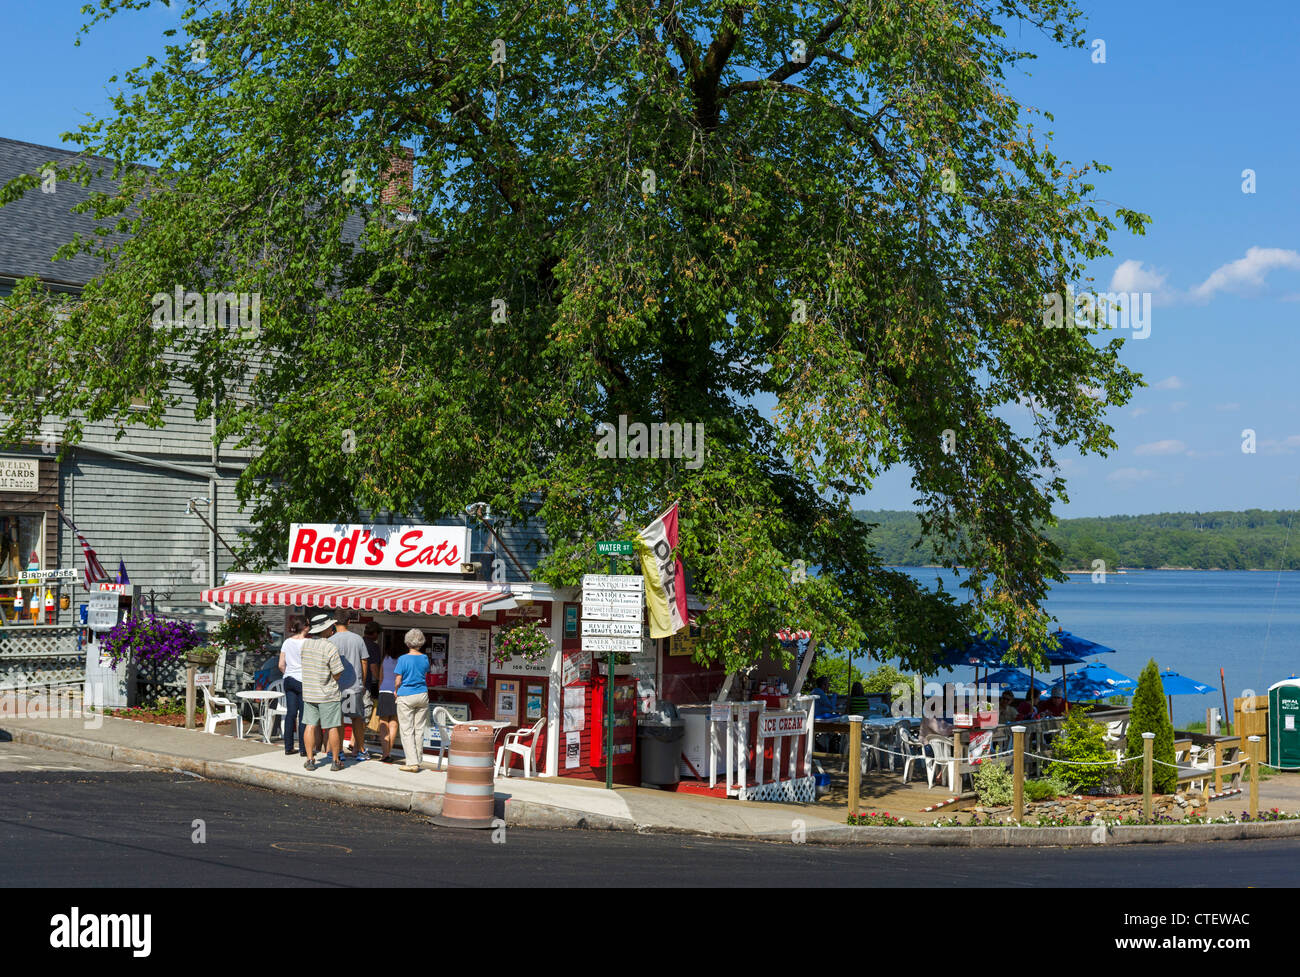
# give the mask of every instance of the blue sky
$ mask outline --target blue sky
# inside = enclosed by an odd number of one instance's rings
[[[1089,38],[1105,41],[1105,63],[1094,63],[1093,50],[1061,52],[1026,32],[1023,43],[1044,56],[1008,82],[1020,101],[1053,112],[1056,154],[1077,163],[1097,159],[1114,167],[1098,181],[1097,196],[1149,214],[1155,219],[1144,238],[1119,232],[1111,239],[1115,256],[1092,267],[1096,289],[1152,292],[1151,335],[1125,343],[1124,359],[1153,385],[1109,414],[1119,447],[1108,459],[1065,457],[1072,504],[1058,510],[1062,516],[1250,508],[1300,508],[1300,344],[1294,326],[1300,312],[1300,135],[1294,126],[1300,3],[1272,0],[1237,6],[1208,2],[1087,0]],[[82,2],[0,0],[7,38],[0,70],[0,136],[52,145],[90,113],[107,112],[107,78],[145,60],[180,14],[161,7],[111,18],[75,47]],[[914,497],[906,471],[890,472],[858,503],[866,508],[909,508]],[[1242,452],[1244,429],[1255,431],[1256,452]],[[1243,171],[1255,171],[1255,193],[1242,193]]]

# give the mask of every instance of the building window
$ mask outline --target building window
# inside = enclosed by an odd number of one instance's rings
[[[18,582],[26,570],[50,569],[44,566],[45,518],[44,514],[0,513],[0,616],[5,626],[38,623],[50,623],[45,600],[45,587],[41,585],[18,586]]]

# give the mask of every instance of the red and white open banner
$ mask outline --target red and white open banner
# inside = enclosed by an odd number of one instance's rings
[[[645,596],[650,622],[650,635],[651,639],[671,636],[686,627],[688,618],[684,567],[675,554],[678,543],[678,508],[675,502],[667,511],[639,534],[637,548],[640,553],[645,581]]]

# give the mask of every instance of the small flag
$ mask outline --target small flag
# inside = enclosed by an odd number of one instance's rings
[[[109,577],[102,567],[94,551],[85,538],[60,507],[56,507],[61,521],[75,534],[82,548],[85,559],[85,579],[87,590],[95,583],[109,582]]]
[[[129,584],[130,582],[124,563],[124,560],[120,558],[117,578],[116,582],[120,584]]]

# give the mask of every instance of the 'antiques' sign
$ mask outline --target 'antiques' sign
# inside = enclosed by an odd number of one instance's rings
[[[4,457],[0,459],[0,492],[38,492],[39,477],[38,479],[39,463],[36,459]]]

